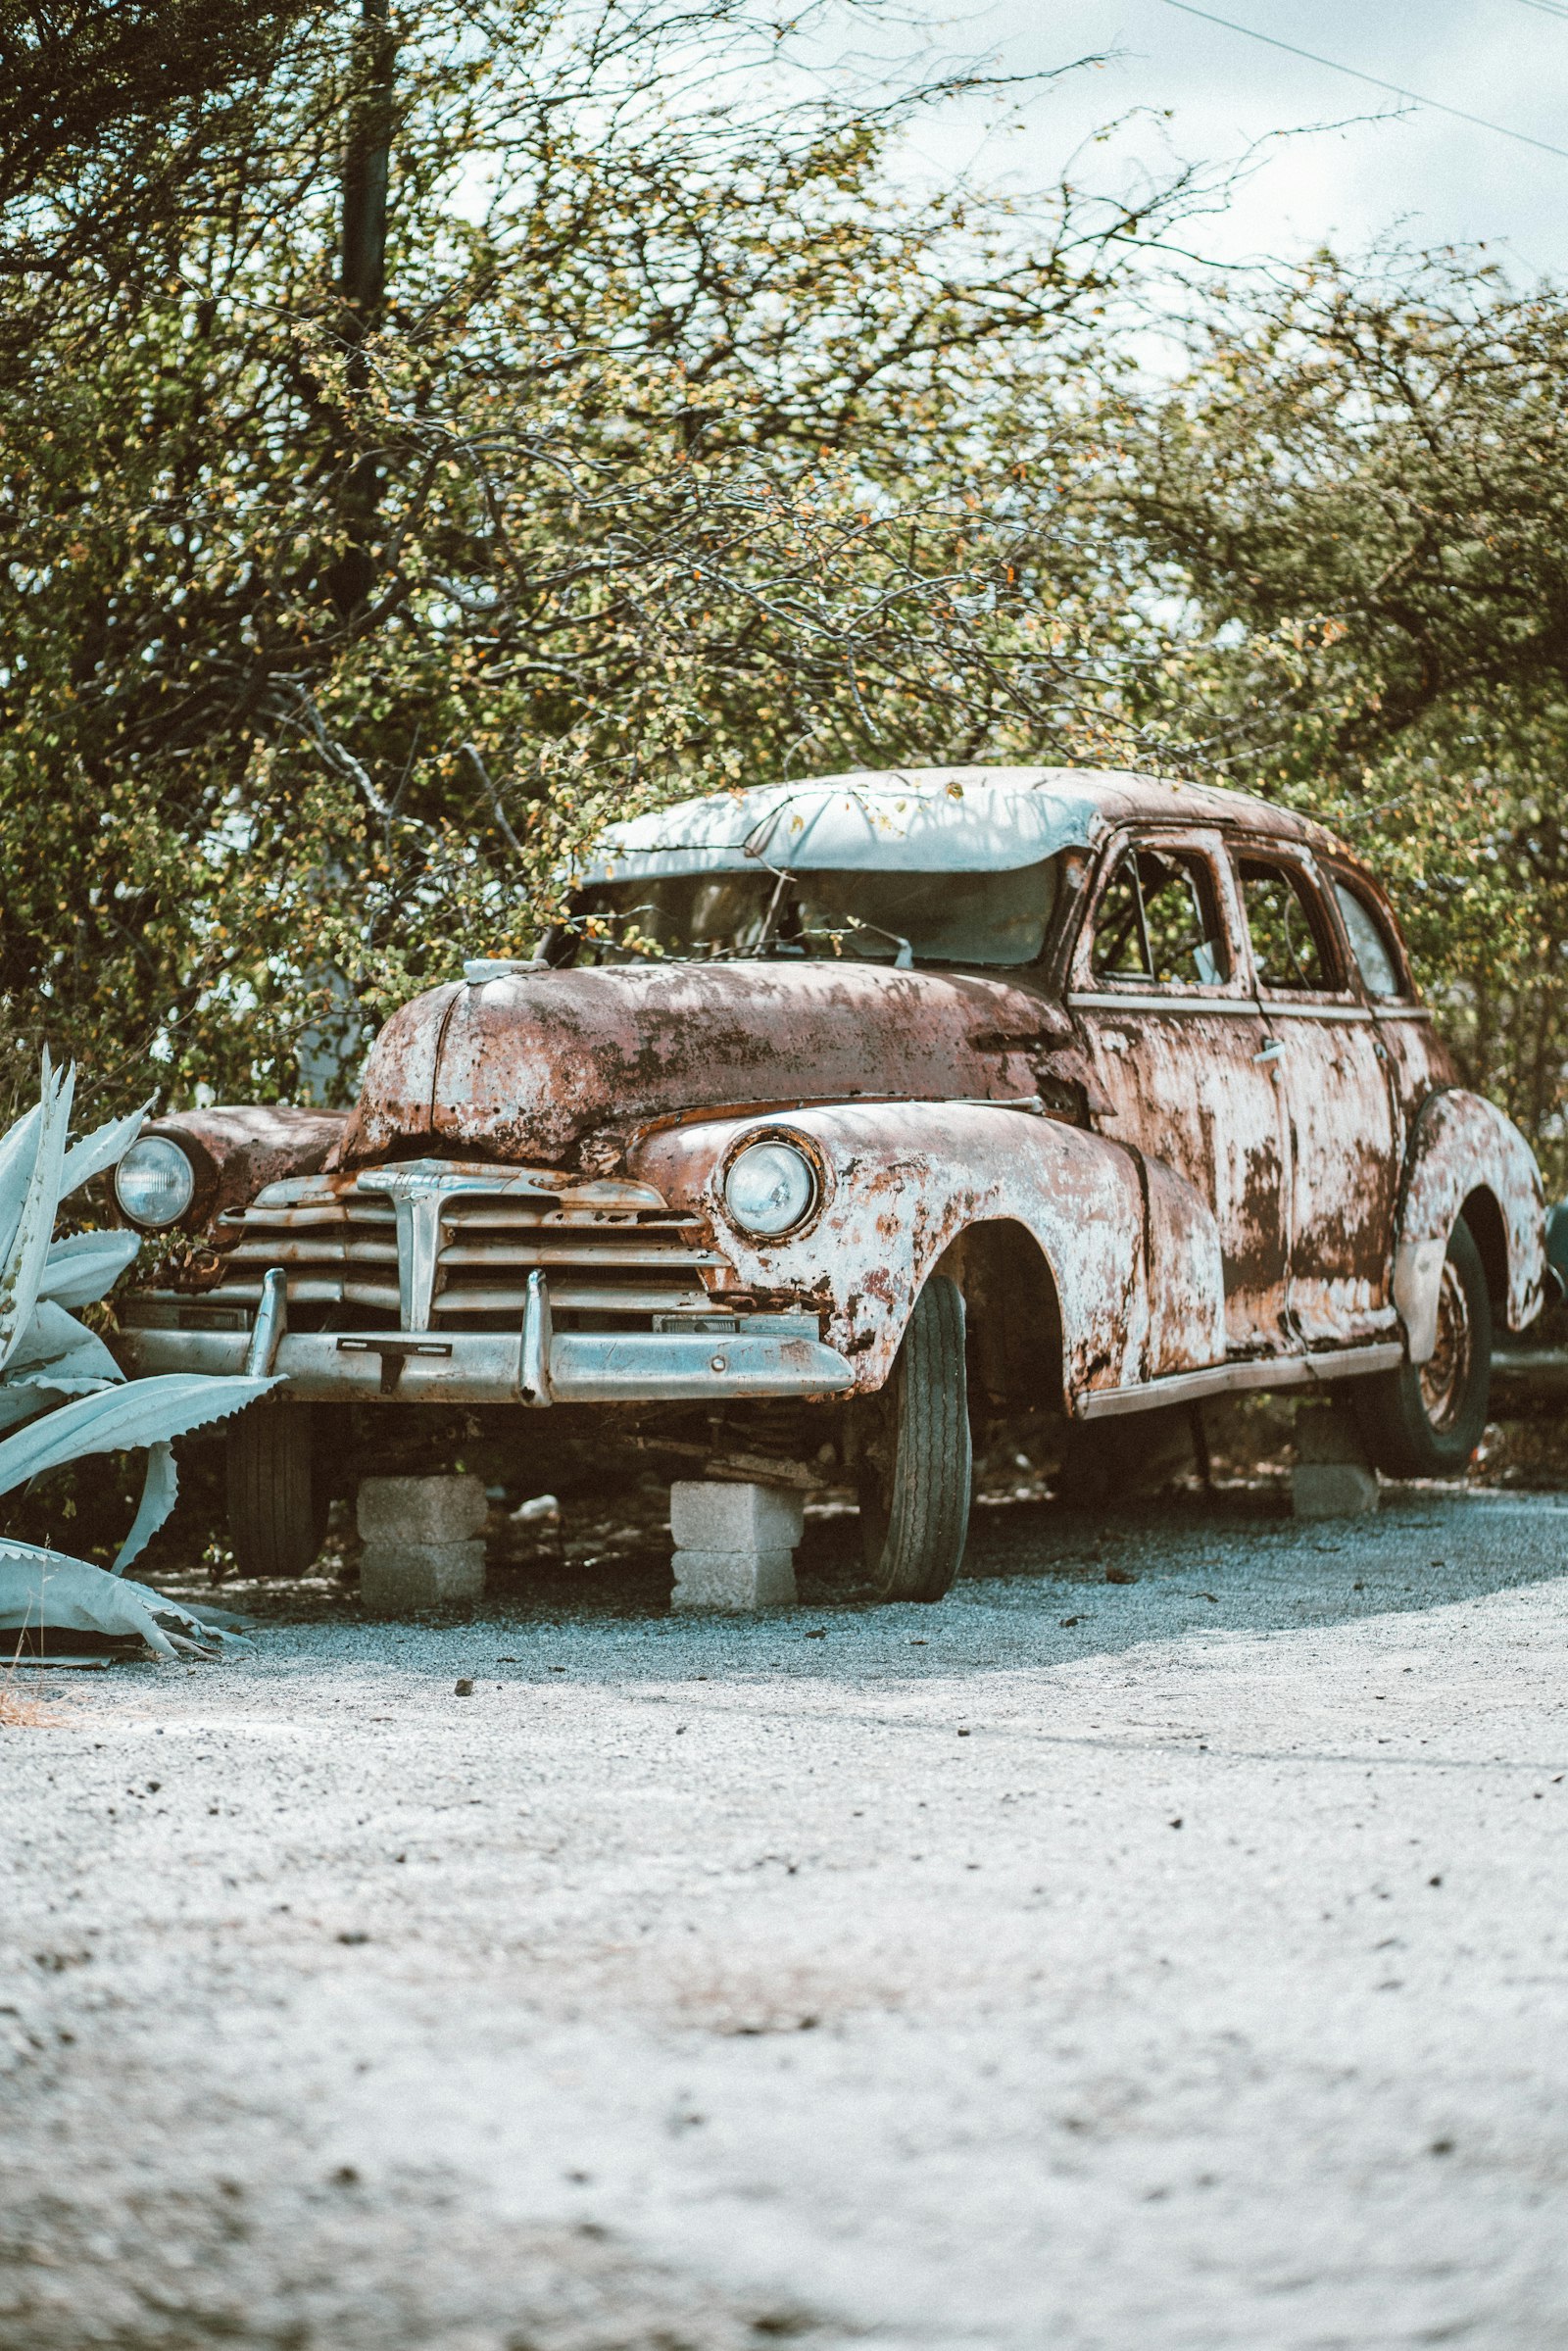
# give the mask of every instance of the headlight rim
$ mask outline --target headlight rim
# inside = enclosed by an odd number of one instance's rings
[[[158,1132],[144,1133],[132,1143],[112,1171],[111,1183],[117,1213],[130,1229],[151,1236],[170,1234],[191,1219],[201,1189],[201,1170],[193,1153],[179,1137]],[[133,1211],[124,1199],[121,1187],[122,1172],[137,1151],[148,1146],[162,1146],[175,1152],[188,1169],[189,1185],[184,1199],[174,1214],[153,1222]]]
[[[817,1223],[826,1205],[829,1190],[828,1170],[812,1140],[796,1130],[771,1126],[748,1131],[725,1153],[716,1170],[715,1188],[718,1205],[726,1223],[750,1248],[764,1249],[799,1240]],[[729,1205],[728,1190],[732,1169],[749,1151],[768,1145],[782,1146],[792,1151],[805,1165],[811,1184],[810,1198],[801,1215],[792,1224],[772,1233],[758,1231],[744,1224]]]

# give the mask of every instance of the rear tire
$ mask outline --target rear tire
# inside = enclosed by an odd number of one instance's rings
[[[240,1574],[248,1578],[296,1578],[308,1573],[319,1553],[326,1532],[329,1495],[317,1459],[313,1411],[309,1406],[263,1401],[255,1403],[229,1422],[227,1433],[227,1489],[229,1537]]]
[[[963,1554],[970,1511],[972,1453],[967,1409],[964,1299],[956,1284],[945,1277],[932,1277],[916,1300],[887,1387],[871,1400],[860,1464],[860,1516],[864,1558],[879,1600],[935,1602],[949,1592]]]
[[[1480,1250],[1462,1219],[1450,1235],[1442,1280],[1437,1347],[1431,1359],[1420,1367],[1406,1363],[1396,1371],[1356,1382],[1348,1388],[1361,1435],[1378,1469],[1397,1478],[1444,1478],[1460,1476],[1484,1434],[1489,1410],[1493,1323],[1490,1294]]]

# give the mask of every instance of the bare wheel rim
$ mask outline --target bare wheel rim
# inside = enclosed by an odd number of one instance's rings
[[[1457,1270],[1451,1259],[1445,1263],[1440,1294],[1437,1336],[1435,1351],[1419,1372],[1422,1402],[1429,1423],[1435,1432],[1445,1433],[1458,1421],[1467,1392],[1473,1347],[1473,1336],[1466,1295]]]

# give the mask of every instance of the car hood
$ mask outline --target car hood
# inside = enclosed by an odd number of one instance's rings
[[[610,1164],[632,1129],[682,1115],[858,1099],[1010,1100],[1039,1092],[1044,1064],[1060,1058],[1071,1029],[1058,1005],[1003,978],[828,963],[669,963],[590,969],[528,969],[430,991],[399,1010],[375,1041],[338,1159],[345,1167],[422,1151],[542,1164]]]

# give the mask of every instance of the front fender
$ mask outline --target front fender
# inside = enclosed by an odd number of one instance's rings
[[[1054,1281],[1062,1325],[1066,1398],[1224,1359],[1223,1272],[1216,1221],[1192,1188],[1168,1168],[1102,1136],[1001,1104],[904,1102],[839,1105],[688,1124],[647,1135],[628,1153],[629,1168],[671,1201],[702,1216],[743,1285],[758,1292],[808,1299],[828,1316],[827,1339],[855,1364],[857,1390],[873,1391],[886,1381],[918,1291],[945,1251],[971,1225],[1005,1220],[1021,1225],[1038,1244]],[[811,1224],[778,1242],[749,1242],[725,1218],[720,1190],[724,1168],[741,1142],[766,1132],[797,1136],[821,1169],[824,1196]]]
[[[1440,1285],[1448,1237],[1465,1202],[1478,1191],[1491,1195],[1499,1213],[1506,1258],[1503,1297],[1504,1319],[1509,1329],[1521,1329],[1541,1310],[1545,1274],[1544,1204],[1541,1175],[1527,1141],[1502,1111],[1482,1097],[1454,1087],[1431,1095],[1422,1105],[1414,1124],[1402,1188],[1394,1269],[1395,1301],[1406,1330],[1412,1361],[1426,1362],[1435,1346]]]

